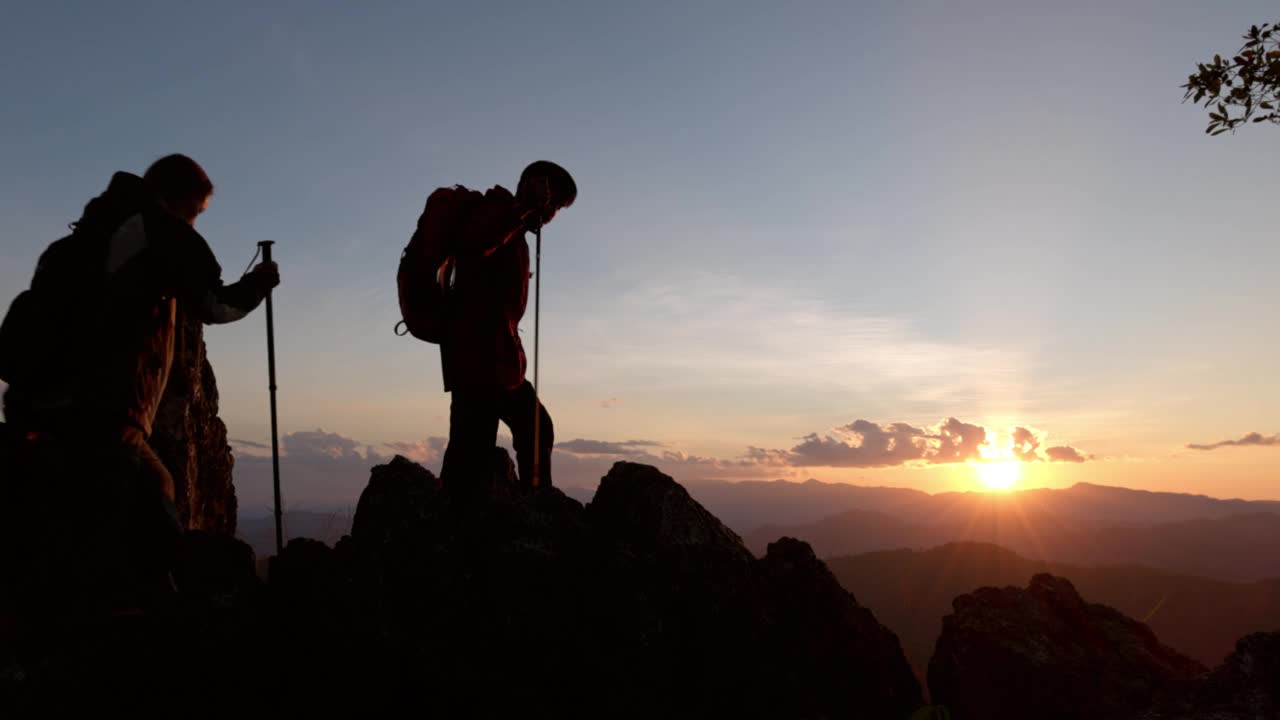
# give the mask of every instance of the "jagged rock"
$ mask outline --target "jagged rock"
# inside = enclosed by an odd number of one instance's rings
[[[768,615],[776,626],[775,637],[781,642],[772,652],[791,660],[781,668],[789,675],[786,685],[807,687],[804,693],[774,700],[777,707],[789,707],[796,717],[903,717],[920,705],[920,686],[904,655],[897,636],[880,623],[847,592],[806,542],[784,537],[769,545],[765,556],[756,563]],[[849,677],[860,678],[863,686],[859,694],[845,691]]]
[[[1143,720],[1252,720],[1280,717],[1280,631],[1247,635],[1239,640],[1234,651],[1204,681],[1183,697],[1163,704],[1160,708],[1142,716]]]
[[[237,502],[232,478],[233,458],[227,439],[226,427],[218,415],[218,393],[214,373],[207,358],[202,324],[180,317],[180,327],[175,338],[174,360],[165,392],[158,410],[150,443],[173,475],[180,518],[188,529],[208,530],[228,535],[235,535]]]
[[[398,454],[387,464],[374,467],[368,484],[360,496],[351,529],[351,537],[368,544],[380,544],[401,533],[425,517],[429,501],[441,488],[440,482],[431,472]]]
[[[756,561],[738,538],[669,477],[648,466],[618,462],[586,509],[554,488],[522,493],[502,478],[510,460],[501,454],[486,498],[452,496],[456,488],[439,489],[432,476],[400,458],[376,469],[357,510],[352,536],[334,551],[351,596],[339,602],[373,623],[356,631],[376,635],[379,657],[400,657],[402,675],[434,678],[436,705],[479,715],[519,711],[522,715],[568,717],[904,717],[921,704],[920,689],[894,636],[857,604],[803,543],[784,543],[768,556]],[[390,684],[378,690],[391,696],[415,692],[414,686]],[[339,619],[329,626],[356,628],[358,624]],[[368,637],[348,638],[336,642],[359,645]]]
[[[590,510],[552,487],[526,492],[514,482],[509,457],[501,453],[489,481],[442,489],[431,474],[400,457],[375,469],[358,507],[352,534],[331,548],[317,541],[293,540],[271,564],[265,587],[244,586],[250,559],[233,540],[199,532],[188,539],[182,583],[194,589],[176,615],[138,626],[118,625],[84,649],[74,637],[68,655],[42,663],[0,661],[0,700],[21,696],[23,709],[70,709],[82,700],[98,711],[142,697],[149,711],[203,697],[224,714],[246,706],[268,714],[380,716],[409,708],[440,717],[905,718],[921,704],[921,694],[895,636],[854,601],[804,543],[786,539],[755,560],[737,538],[672,480],[652,468],[621,463],[610,472]],[[128,657],[128,672],[99,672],[86,686],[96,694],[67,692],[113,656]]]
[[[253,601],[262,588],[262,583],[255,571],[255,556],[250,546],[242,541],[221,533],[195,530],[184,535],[173,579],[184,594],[201,598],[222,605],[244,605]]]
[[[5,638],[9,615],[0,616],[0,664],[12,657],[11,676],[0,676],[0,717],[43,717],[109,715],[115,712],[144,717],[167,715],[199,698],[199,716],[229,716],[242,712],[246,702],[255,703],[273,697],[275,669],[269,666],[282,655],[271,625],[263,622],[263,585],[254,572],[252,551],[246,544],[220,533],[192,531],[183,539],[173,576],[182,593],[155,598],[144,612],[113,613],[109,615],[60,612],[53,614],[24,614],[20,632]]]
[[[956,720],[1019,718],[1131,718],[1161,698],[1185,692],[1206,669],[1197,662],[1161,644],[1147,626],[1105,606],[1086,603],[1067,579],[1038,573],[1027,588],[983,588],[953,600],[954,613],[943,618],[943,629],[929,665],[928,680],[934,702],[948,707]]]
[[[586,511],[587,521],[603,534],[635,547],[665,549],[694,547],[715,548],[742,562],[749,562],[752,557],[740,537],[694,500],[683,487],[651,466],[627,462],[617,462],[603,480]]]

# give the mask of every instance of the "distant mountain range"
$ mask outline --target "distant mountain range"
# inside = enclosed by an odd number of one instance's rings
[[[1149,624],[1161,641],[1211,667],[1219,664],[1240,637],[1252,632],[1280,629],[1280,502],[1231,500],[1082,484],[1063,489],[1038,489],[1007,493],[927,493],[899,488],[808,482],[691,483],[689,492],[743,538],[757,556],[781,536],[794,537],[809,542],[846,589],[899,637],[907,657],[921,679],[954,598],[985,586],[1025,586],[1037,572],[1068,578],[1084,597]],[[286,512],[286,537],[313,537],[331,545],[350,530],[351,512]],[[261,561],[274,552],[274,520],[269,516],[240,517],[240,536],[254,547]],[[567,488],[566,493],[584,502],[591,501],[595,489]]]
[[[952,542],[984,542],[997,544],[1034,560],[1094,566],[1137,564],[1189,575],[1244,582],[1280,576],[1280,501],[1219,500],[1201,495],[1143,491],[1081,483],[1065,489],[1036,489],[1005,493],[943,493],[935,495],[903,488],[861,486],[812,481],[802,482],[710,482],[689,484],[690,494],[742,536],[757,555],[780,536],[792,536],[809,542],[821,558],[905,548],[926,549]],[[331,512],[288,511],[285,517],[286,537],[312,537],[332,544],[349,530],[351,510]],[[262,558],[274,552],[274,521],[270,515],[240,516],[239,533]],[[585,503],[591,500],[595,488],[565,488],[567,494]]]
[[[826,517],[808,522],[764,524],[744,533],[748,546],[758,554],[779,537],[790,536],[809,542],[821,558],[903,548],[925,549],[956,541],[994,543],[1036,560],[1087,565],[1135,564],[1223,580],[1248,581],[1280,576],[1280,503],[1273,501],[1222,500],[1195,495],[1150,492],[1085,484],[1059,490],[1040,489],[1009,493],[957,493],[904,495],[902,490],[866,488],[843,494],[821,487],[816,492],[834,500]],[[784,497],[781,489],[745,489],[746,494],[773,495],[772,501],[804,508],[804,502]],[[707,502],[715,512],[715,501]]]
[[[1088,601],[1107,605],[1148,624],[1161,641],[1211,667],[1220,663],[1241,636],[1256,631],[1280,629],[1280,578],[1251,582],[1229,582],[1185,575],[1139,566],[1089,567],[1032,560],[1004,548],[984,543],[950,543],[925,551],[897,550],[826,559],[827,565],[849,592],[898,636],[913,667],[922,677],[942,626],[942,616],[951,612],[953,598],[984,586],[1025,586],[1034,574],[1045,572],[1068,578]]]

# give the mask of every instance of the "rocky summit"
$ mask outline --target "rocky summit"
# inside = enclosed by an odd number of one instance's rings
[[[222,535],[189,533],[178,581],[185,591],[165,615],[121,618],[52,632],[35,643],[28,630],[0,677],[0,699],[21,709],[181,708],[200,713],[401,713],[446,717],[906,718],[922,705],[921,691],[895,636],[854,600],[802,541],[779,539],[760,559],[676,482],[649,466],[618,462],[586,507],[555,489],[521,492],[506,453],[497,452],[491,481],[445,489],[430,472],[401,457],[375,468],[358,504],[351,535],[332,546],[296,539],[271,563],[268,582],[257,581],[247,547]]]
[[[949,708],[955,718],[993,720],[1020,718],[1131,718],[1161,698],[1186,692],[1206,669],[1197,662],[1161,644],[1147,626],[1106,606],[1086,603],[1067,579],[1045,574],[1035,575],[1027,588],[982,588],[953,600],[954,613],[943,618],[943,629],[928,668],[928,683],[934,702]]]
[[[1258,720],[1280,717],[1280,631],[1249,634],[1238,641],[1235,649],[1223,663],[1185,695],[1165,701],[1157,708],[1141,716],[1143,720]]]

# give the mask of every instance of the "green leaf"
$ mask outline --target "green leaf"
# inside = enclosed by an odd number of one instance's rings
[[[1216,136],[1221,134],[1227,132],[1228,128],[1222,128],[1212,133],[1211,132],[1211,136]]]

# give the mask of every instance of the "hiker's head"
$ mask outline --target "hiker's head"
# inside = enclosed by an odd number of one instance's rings
[[[575,201],[577,193],[576,185],[570,174],[561,166],[549,161],[536,161],[527,166],[521,175],[517,191],[517,198],[525,205],[532,208],[539,208],[543,213],[542,220],[544,224],[552,219],[558,210],[568,207]]]
[[[172,154],[155,161],[144,174],[144,180],[164,208],[189,224],[193,225],[197,216],[204,211],[213,192],[213,185],[202,167],[191,158],[181,154]]]

